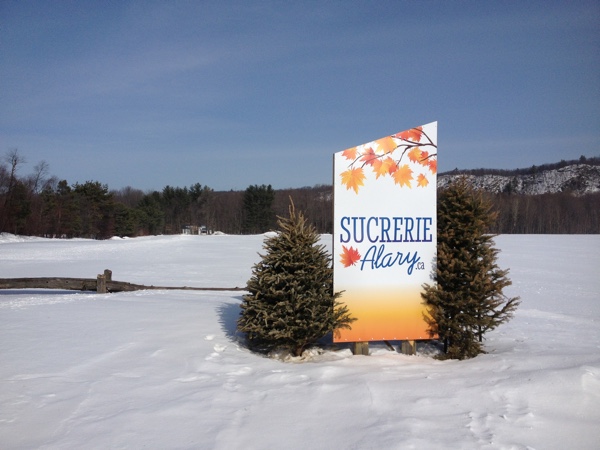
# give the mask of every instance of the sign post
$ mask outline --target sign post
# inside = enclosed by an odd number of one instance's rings
[[[334,233],[333,238],[334,292],[343,291],[340,301],[347,306],[353,317],[357,318],[350,330],[340,330],[333,342],[360,342],[396,340],[407,341],[430,338],[426,320],[427,310],[421,297],[422,285],[433,281],[437,243],[436,224],[437,122],[433,122],[372,141],[334,154]]]

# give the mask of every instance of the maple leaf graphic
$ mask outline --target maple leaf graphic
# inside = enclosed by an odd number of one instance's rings
[[[407,153],[410,162],[419,163],[421,158],[422,150],[418,147],[414,147]]]
[[[377,161],[372,164],[374,171],[376,175],[377,180],[380,176],[384,176],[390,174],[391,174],[395,171],[396,167],[396,163],[394,161],[391,157],[388,157],[383,160],[378,159]]]
[[[344,267],[348,267],[355,264],[359,261],[361,256],[357,249],[355,249],[352,247],[348,248],[344,246],[341,247],[343,251],[340,255],[340,261]]]
[[[424,174],[419,174],[418,178],[417,179],[417,186],[422,187],[426,187],[429,183],[429,181],[427,179]]]
[[[415,142],[419,142],[421,138],[422,134],[422,127],[418,127],[395,134],[393,137],[407,141]]]
[[[375,142],[378,146],[378,147],[382,152],[383,154],[392,153],[395,149],[396,151],[397,146],[396,142],[393,140],[392,136],[388,136],[375,141]]]
[[[408,164],[404,164],[395,171],[393,176],[395,183],[400,185],[401,188],[404,184],[405,185],[410,188],[412,187],[409,181],[413,180],[413,173]]]
[[[352,189],[358,194],[359,187],[364,185],[365,176],[362,168],[351,168],[344,172],[340,175],[342,179],[342,184],[344,184],[348,190]]]
[[[356,158],[357,149],[356,147],[352,147],[343,151],[342,156],[349,160],[355,160]]]
[[[437,170],[437,159],[430,159],[428,163],[429,168],[433,174],[436,174]]]
[[[390,175],[392,175],[396,172],[398,168],[398,164],[391,158],[389,158],[390,161],[389,168],[388,170]]]
[[[362,161],[367,165],[373,165],[377,160],[378,162],[378,156],[375,152],[372,146],[366,149],[366,150],[363,154],[361,161]]]

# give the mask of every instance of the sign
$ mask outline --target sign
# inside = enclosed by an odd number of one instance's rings
[[[433,283],[437,241],[436,224],[437,121],[372,141],[334,154],[334,233],[333,238],[334,292],[344,291],[339,300],[347,306],[352,316],[356,318],[351,330],[341,330],[334,338],[334,342],[352,342],[386,340],[413,340],[430,338],[425,317],[427,311],[421,296],[423,283]]]

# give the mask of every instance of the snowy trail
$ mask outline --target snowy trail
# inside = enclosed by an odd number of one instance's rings
[[[23,291],[0,292],[0,447],[10,449],[39,448],[188,448],[233,449],[295,448],[332,449],[563,448],[594,449],[600,440],[600,314],[600,289],[594,274],[600,265],[599,236],[499,236],[500,266],[511,268],[509,295],[521,295],[523,303],[512,321],[490,334],[485,346],[489,353],[467,361],[437,361],[428,356],[429,347],[421,343],[417,357],[390,351],[382,344],[373,344],[371,357],[354,356],[344,347],[312,355],[307,362],[283,362],[252,354],[239,343],[235,330],[240,292],[153,291],[111,294]],[[14,268],[20,264],[35,276],[55,274],[81,276],[114,267],[129,281],[145,283],[150,279],[176,283],[200,276],[222,285],[247,278],[261,248],[262,237],[215,236],[206,238],[164,237],[93,242],[29,240],[0,243],[0,273],[4,276],[24,276]],[[100,253],[111,256],[98,263],[91,248],[104,247]]]

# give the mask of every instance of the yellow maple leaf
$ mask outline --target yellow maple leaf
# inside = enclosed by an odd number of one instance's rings
[[[375,172],[377,180],[380,176],[384,176],[390,174],[391,174],[395,171],[396,167],[396,163],[394,161],[390,156],[382,160],[378,159],[373,165],[372,163],[374,174]]]
[[[418,163],[420,162],[421,158],[422,150],[418,147],[413,147],[408,153],[408,157],[411,162]]]
[[[342,184],[345,185],[348,190],[353,189],[358,194],[359,187],[364,185],[365,176],[362,168],[351,168],[341,174]]]
[[[343,150],[342,156],[349,160],[355,160],[356,158],[357,148],[355,147],[351,147],[353,148],[349,148],[344,151]]]
[[[413,180],[412,171],[408,165],[409,164],[405,164],[397,168],[393,175],[395,183],[400,185],[401,188],[404,184],[405,185],[410,188],[412,187],[409,181]]]
[[[396,143],[392,138],[391,136],[388,136],[375,141],[377,143],[379,152],[378,153],[382,154],[386,154],[391,153],[397,148],[397,144]]]
[[[422,187],[426,187],[429,183],[429,181],[427,179],[424,174],[419,174],[418,178],[417,179],[417,186]]]

